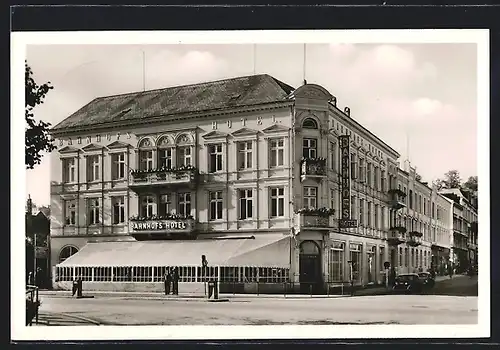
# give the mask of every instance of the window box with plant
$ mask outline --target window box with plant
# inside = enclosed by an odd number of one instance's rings
[[[323,207],[321,208],[302,208],[296,211],[298,215],[299,221],[301,226],[308,227],[333,227],[333,217],[335,214],[335,210],[329,208]]]

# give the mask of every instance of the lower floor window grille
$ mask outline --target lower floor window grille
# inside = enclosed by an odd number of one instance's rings
[[[207,282],[216,280],[219,276],[219,282],[234,282],[247,283],[251,282],[272,283],[280,283],[287,282],[289,278],[289,268],[259,267],[227,267],[209,266],[205,268],[198,266],[178,266],[179,282]],[[55,281],[72,281],[76,278],[80,278],[84,281],[91,282],[163,282],[167,267],[173,270],[174,266],[131,266],[109,267],[63,267],[57,266],[56,272]]]

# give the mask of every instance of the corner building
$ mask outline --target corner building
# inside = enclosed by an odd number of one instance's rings
[[[97,98],[51,129],[59,149],[52,154],[51,209],[51,260],[53,264],[53,284],[55,288],[70,289],[73,278],[82,278],[86,290],[161,290],[166,266],[179,266],[181,292],[203,292],[203,282],[217,278],[221,291],[252,292],[305,292],[324,293],[353,279],[359,287],[384,282],[384,262],[389,261],[398,268],[430,267],[433,226],[428,213],[434,205],[433,190],[415,180],[415,174],[399,170],[398,153],[350,117],[349,107],[341,111],[336,105],[336,98],[321,86],[306,84],[296,89],[268,75],[257,75],[199,84]],[[339,139],[340,135],[349,135],[348,200],[341,198],[342,183]],[[341,202],[358,224],[353,228],[339,228]],[[418,192],[418,210],[413,209],[412,191]],[[201,255],[207,255],[208,269],[201,268]],[[400,265],[406,253],[413,263]],[[401,246],[409,244],[413,247],[407,252]]]

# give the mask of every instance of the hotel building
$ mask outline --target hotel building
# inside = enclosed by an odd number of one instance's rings
[[[281,291],[285,289],[320,293],[352,280],[358,285],[385,283],[385,261],[400,272],[427,270],[434,258],[434,247],[449,248],[451,202],[416,178],[415,168],[399,169],[399,153],[351,118],[349,107],[339,110],[334,96],[321,86],[306,83],[296,89],[268,75],[255,75],[212,82],[97,98],[51,129],[59,149],[52,153],[51,212],[51,260],[53,264],[53,283],[55,288],[71,288],[71,281],[78,276],[84,280],[84,289],[143,290],[161,290],[165,266],[178,266],[181,274],[180,292],[202,290],[205,278],[217,278],[223,291],[230,284],[239,291]],[[209,272],[201,268],[201,255],[206,255]]]

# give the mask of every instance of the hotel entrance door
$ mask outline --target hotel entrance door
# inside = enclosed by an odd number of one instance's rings
[[[312,241],[305,241],[300,244],[299,267],[299,272],[300,292],[304,294],[312,293],[316,294],[321,293],[322,289],[321,260],[320,250],[317,244]]]

